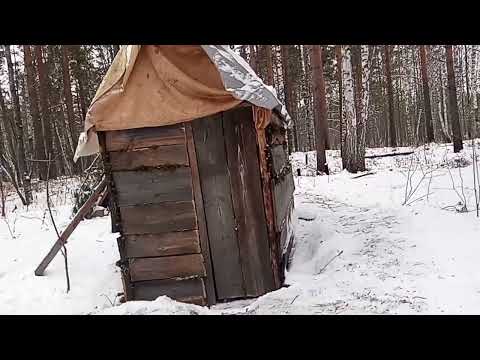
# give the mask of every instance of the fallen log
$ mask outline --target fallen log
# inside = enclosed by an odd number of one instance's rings
[[[414,151],[411,151],[407,152],[398,152],[385,154],[375,155],[371,155],[365,156],[366,159],[379,158],[386,157],[410,155],[414,153]]]
[[[109,190],[106,189],[106,182],[105,177],[96,188],[90,197],[78,211],[72,220],[66,228],[61,234],[49,252],[42,261],[35,271],[35,276],[42,276],[45,270],[56,255],[57,254],[78,225],[91,210],[100,196],[105,192]]]
[[[352,177],[352,179],[357,179],[365,176],[372,175],[376,174],[376,172],[368,172],[366,173]]]

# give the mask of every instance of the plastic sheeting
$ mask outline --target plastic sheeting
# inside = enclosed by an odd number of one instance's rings
[[[205,45],[128,45],[121,48],[98,89],[86,116],[84,131],[80,136],[75,156],[75,161],[80,157],[94,154],[100,151],[96,131],[105,131],[169,125],[192,120],[230,109],[245,101],[249,102],[256,106],[271,110],[276,109],[281,113],[286,125],[289,119],[288,115],[272,87],[265,85],[244,59],[227,46]]]

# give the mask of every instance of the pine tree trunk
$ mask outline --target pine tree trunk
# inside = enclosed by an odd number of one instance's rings
[[[5,141],[8,147],[9,152],[14,162],[16,158],[16,153],[15,146],[13,142],[13,129],[11,129],[12,125],[8,114],[3,95],[2,89],[0,87],[0,109],[2,117],[2,126],[0,130],[1,132],[0,141],[3,141],[2,137],[5,137],[4,141]],[[20,176],[19,172],[16,173],[18,179]],[[14,168],[18,170],[17,167]]]
[[[453,138],[453,145],[455,153],[460,152],[463,148],[463,143],[462,136],[459,119],[459,115],[457,99],[455,78],[454,69],[452,46],[450,45],[446,45],[446,60],[447,68],[448,90],[449,116],[452,128]]]
[[[67,122],[68,126],[69,136],[65,136],[68,141],[65,145],[72,149],[67,153],[74,154],[75,148],[75,142],[77,141],[79,134],[76,129],[75,122],[75,118],[73,104],[73,99],[71,89],[71,83],[69,63],[69,51],[68,46],[62,44],[61,48],[62,52],[62,64],[63,86],[63,91],[67,112]],[[78,174],[81,170],[79,162],[75,163],[74,164],[73,159],[69,159],[69,163],[73,168],[74,173]]]
[[[462,132],[462,137],[465,137],[467,128],[466,123],[465,110],[464,91],[463,62],[461,54],[461,48],[460,46],[453,49],[454,66],[457,72],[455,76],[457,82],[459,82],[457,89],[459,89],[459,98],[461,106],[459,110],[460,128]],[[454,63],[457,62],[457,64]]]
[[[386,85],[388,106],[389,140],[389,146],[393,147],[397,147],[396,135],[396,131],[394,119],[393,88],[391,74],[391,50],[389,45],[385,45],[384,48],[385,75],[386,79]]]
[[[1,212],[0,216],[5,217],[6,213],[5,212],[5,195],[3,183],[3,177],[4,175],[2,170],[0,170],[0,202]],[[2,137],[0,135],[0,165],[2,164],[2,160],[4,156],[5,151],[4,144]],[[2,131],[2,125],[3,121],[1,122],[0,123],[0,131]],[[2,97],[1,90],[0,88],[0,97]],[[1,114],[3,118],[3,114]]]
[[[273,72],[275,88],[278,94],[280,92],[281,76],[281,61],[279,61],[278,54],[278,50],[276,46],[272,46],[272,60]]]
[[[73,72],[78,84],[78,89],[77,93],[81,112],[82,116],[82,119],[85,119],[87,111],[87,90],[86,85],[84,79],[85,74],[81,66],[81,58],[80,45],[76,45],[71,47],[71,51],[74,61]]]
[[[61,46],[62,54],[62,65],[63,87],[63,93],[65,101],[67,112],[67,121],[68,127],[70,134],[70,138],[74,141],[77,139],[78,135],[75,129],[75,120],[73,104],[73,100],[71,90],[71,82],[69,65],[69,61],[68,48],[65,44]]]
[[[476,46],[472,44],[471,59],[471,68],[470,66],[471,71],[470,75],[471,91],[471,101],[473,113],[471,123],[472,121],[472,137],[475,138],[478,136],[477,130],[478,122],[478,100],[477,102],[478,81],[477,74],[478,76],[477,61],[478,51]]]
[[[24,56],[29,104],[30,113],[32,120],[34,132],[34,149],[35,159],[40,161],[35,164],[38,170],[39,179],[45,180],[47,173],[47,163],[42,160],[46,160],[45,144],[41,120],[39,114],[39,109],[36,89],[35,84],[35,74],[31,49],[30,45],[23,45],[24,51]]]
[[[354,91],[356,136],[356,149],[354,153],[354,160],[355,166],[354,171],[365,171],[365,163],[364,159],[365,153],[365,139],[368,97],[368,79],[369,75],[368,56],[368,46],[354,45],[352,48],[352,65],[354,80]]]
[[[310,53],[308,45],[302,45],[302,54],[303,68],[305,75],[305,85],[306,89],[305,94],[305,114],[307,126],[308,146],[308,152],[314,149],[316,145],[315,143],[314,128],[312,112],[313,112],[312,98],[313,98],[311,85],[312,81],[312,74],[311,63],[309,53]]]
[[[21,116],[21,114],[19,98],[15,81],[15,76],[11,57],[10,46],[6,44],[5,49],[5,54],[7,61],[8,75],[11,95],[13,103],[15,130],[17,150],[17,164],[20,177],[18,180],[19,185],[23,184],[24,188],[26,204],[27,205],[31,202],[32,198],[29,175],[25,160],[24,132],[24,128]]]
[[[256,57],[256,72],[260,78],[264,81],[266,81],[266,55],[265,46],[263,45],[259,45],[257,46]]]
[[[343,147],[344,143],[343,128],[343,87],[342,64],[342,49],[340,45],[335,45],[335,52],[337,64],[337,75],[338,87],[339,109],[339,124],[340,152],[343,161]],[[345,168],[345,164],[343,164],[343,168]]]
[[[59,104],[51,108],[52,109],[50,114],[57,137],[56,153],[59,154],[58,161],[58,169],[60,170],[57,175],[73,175],[75,165],[73,161],[74,152],[73,143],[73,138],[71,141],[69,138],[70,131],[69,122],[66,117],[63,104],[65,99],[65,87],[62,80],[61,86],[57,87],[48,84],[49,103]],[[47,45],[48,54],[48,58],[52,60],[46,63],[46,72],[52,76],[57,73],[57,69],[52,65],[55,63],[63,64],[63,57],[61,46],[57,45]],[[60,76],[64,79],[63,65],[60,68]]]
[[[468,51],[467,45],[464,45],[464,49],[465,71],[465,77],[466,87],[467,103],[466,116],[465,121],[467,125],[467,135],[469,139],[473,138],[472,114],[471,101],[470,83],[469,74]]]
[[[240,48],[240,56],[246,61],[248,61],[247,57],[247,53],[246,48],[247,50],[247,45],[241,45]]]
[[[274,86],[273,70],[272,57],[272,45],[265,45],[266,66],[266,84],[269,85]]]
[[[283,78],[284,92],[285,104],[288,112],[292,120],[292,126],[290,130],[289,128],[287,133],[288,139],[288,148],[290,153],[297,151],[298,147],[297,135],[296,122],[296,106],[294,102],[293,95],[293,83],[291,77],[289,73],[289,45],[281,45],[282,68]]]
[[[257,70],[257,66],[256,52],[255,45],[249,45],[249,64],[254,71],[256,72]]]
[[[433,126],[431,105],[430,98],[430,92],[428,75],[427,66],[427,62],[426,49],[425,45],[421,45],[419,49],[420,55],[421,68],[421,72],[423,88],[424,106],[425,126],[427,138],[427,142],[433,142],[434,140]]]
[[[312,75],[313,83],[314,124],[316,150],[317,156],[317,171],[321,173],[329,174],[328,166],[326,158],[326,154],[325,150],[329,148],[329,138],[327,118],[327,106],[325,90],[325,84],[323,72],[322,47],[319,45],[312,45],[311,48]]]
[[[46,67],[43,58],[42,49],[42,45],[35,45],[35,54],[39,77],[39,93],[41,113],[44,134],[46,155],[48,159],[50,154],[52,159],[56,158],[59,154],[53,153],[53,146],[54,136],[52,135],[53,123],[49,106],[48,95],[48,89]],[[53,160],[50,166],[49,178],[54,180],[57,176],[57,169],[56,164]]]

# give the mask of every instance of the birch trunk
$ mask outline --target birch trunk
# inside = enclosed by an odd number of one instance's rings
[[[342,158],[342,161],[345,169],[350,172],[357,172],[356,164],[357,152],[357,124],[355,112],[354,82],[352,64],[352,49],[350,45],[342,46],[342,80],[344,100],[343,98],[345,133]]]

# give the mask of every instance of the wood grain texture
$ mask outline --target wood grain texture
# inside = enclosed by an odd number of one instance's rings
[[[288,156],[287,149],[281,145],[277,145],[270,148],[272,159],[272,167],[273,175],[277,176],[277,183],[274,184],[274,201],[276,229],[279,233],[282,230],[290,205],[293,200],[294,185],[294,181],[290,163],[288,161]],[[284,173],[286,169],[288,172]]]
[[[267,227],[263,202],[256,136],[252,114],[252,110],[248,108],[242,108],[224,113],[223,123],[225,135],[225,141],[233,204],[237,228],[238,247],[240,252],[243,278],[246,296],[259,296],[274,289],[273,272],[270,263],[269,245]]]
[[[200,247],[197,229],[192,231],[184,231],[156,234],[134,235],[126,235],[124,240],[125,242],[125,252],[127,258],[144,257],[156,257],[189,254],[200,253]]]
[[[106,132],[106,147],[107,151],[124,151],[163,145],[183,144],[185,141],[185,132],[183,124],[169,126],[132,129],[113,131]]]
[[[274,185],[274,203],[276,223],[276,228],[278,232],[281,232],[285,222],[288,212],[290,205],[293,201],[294,183],[293,179],[293,175],[289,172],[280,183]]]
[[[109,206],[111,217],[111,229],[112,233],[122,232],[121,224],[120,211],[118,206],[116,190],[112,175],[110,159],[109,153],[106,149],[106,136],[105,132],[97,132],[100,147],[100,151],[104,165],[105,177],[107,181],[107,186],[110,196],[108,197],[109,201]],[[128,273],[128,267],[121,265],[121,276],[124,293],[124,299],[128,301],[133,299],[132,287],[130,281],[130,277]],[[124,264],[125,259],[124,244],[122,236],[117,237],[117,244],[120,257],[120,262]]]
[[[263,202],[265,211],[269,243],[270,259],[271,268],[273,272],[275,287],[278,288],[281,286],[281,279],[280,254],[278,237],[275,228],[275,214],[273,202],[273,189],[271,164],[268,159],[270,158],[269,145],[271,130],[272,128],[270,124],[266,129],[257,129],[256,131],[259,156],[259,161],[260,173],[262,184],[262,188]],[[261,123],[264,118],[270,116],[264,110],[253,106],[253,111],[254,123]]]
[[[207,299],[207,305],[214,305],[216,302],[216,295],[213,270],[210,252],[210,248],[206,220],[199,171],[192,127],[191,123],[185,124],[187,148],[191,172],[193,193],[198,226],[198,233],[202,256],[203,256],[207,276],[205,279],[205,288]]]
[[[188,160],[186,147],[183,143],[178,145],[169,145],[124,152],[110,152],[110,158],[112,169],[113,171],[130,170],[136,170],[148,168],[164,167],[188,166]]]
[[[236,298],[245,296],[238,244],[235,230],[236,226],[231,195],[230,182],[230,176],[228,172],[222,123],[222,113],[214,116],[196,120],[192,122],[202,193],[214,273],[217,298],[222,299]]]
[[[274,146],[271,146],[272,163],[273,167],[274,175],[278,176],[281,172],[284,166],[288,166],[288,154],[286,150],[282,145],[278,145]]]
[[[272,126],[281,130],[285,130],[285,122],[281,116],[275,110],[271,112],[271,120]]]
[[[200,305],[206,305],[206,296],[204,286],[203,278],[191,278],[189,279],[172,279],[158,280],[142,281],[134,283],[134,289],[135,299],[139,300],[152,301],[156,299],[160,296],[167,296],[175,300],[179,301],[192,303]]]
[[[120,211],[123,224],[123,228],[124,234],[152,234],[178,231],[193,230],[197,229],[196,216],[193,201],[185,202],[171,202],[154,205],[150,205],[126,207],[120,207]]]
[[[270,127],[270,145],[281,145],[286,144],[286,130],[275,127]]]
[[[187,255],[151,258],[141,258],[129,259],[129,265],[131,281],[157,280],[177,278],[183,278],[195,276],[199,276],[201,277],[206,275],[203,262],[203,258],[201,254],[194,254],[192,255]]]
[[[146,204],[158,204],[163,202],[176,201],[174,202],[185,201],[193,201],[191,172],[189,167],[179,167],[181,168],[167,169],[163,170],[157,169],[153,169],[146,171],[119,171],[113,173],[113,178],[115,182],[118,196],[118,202],[119,206],[128,206]]]

